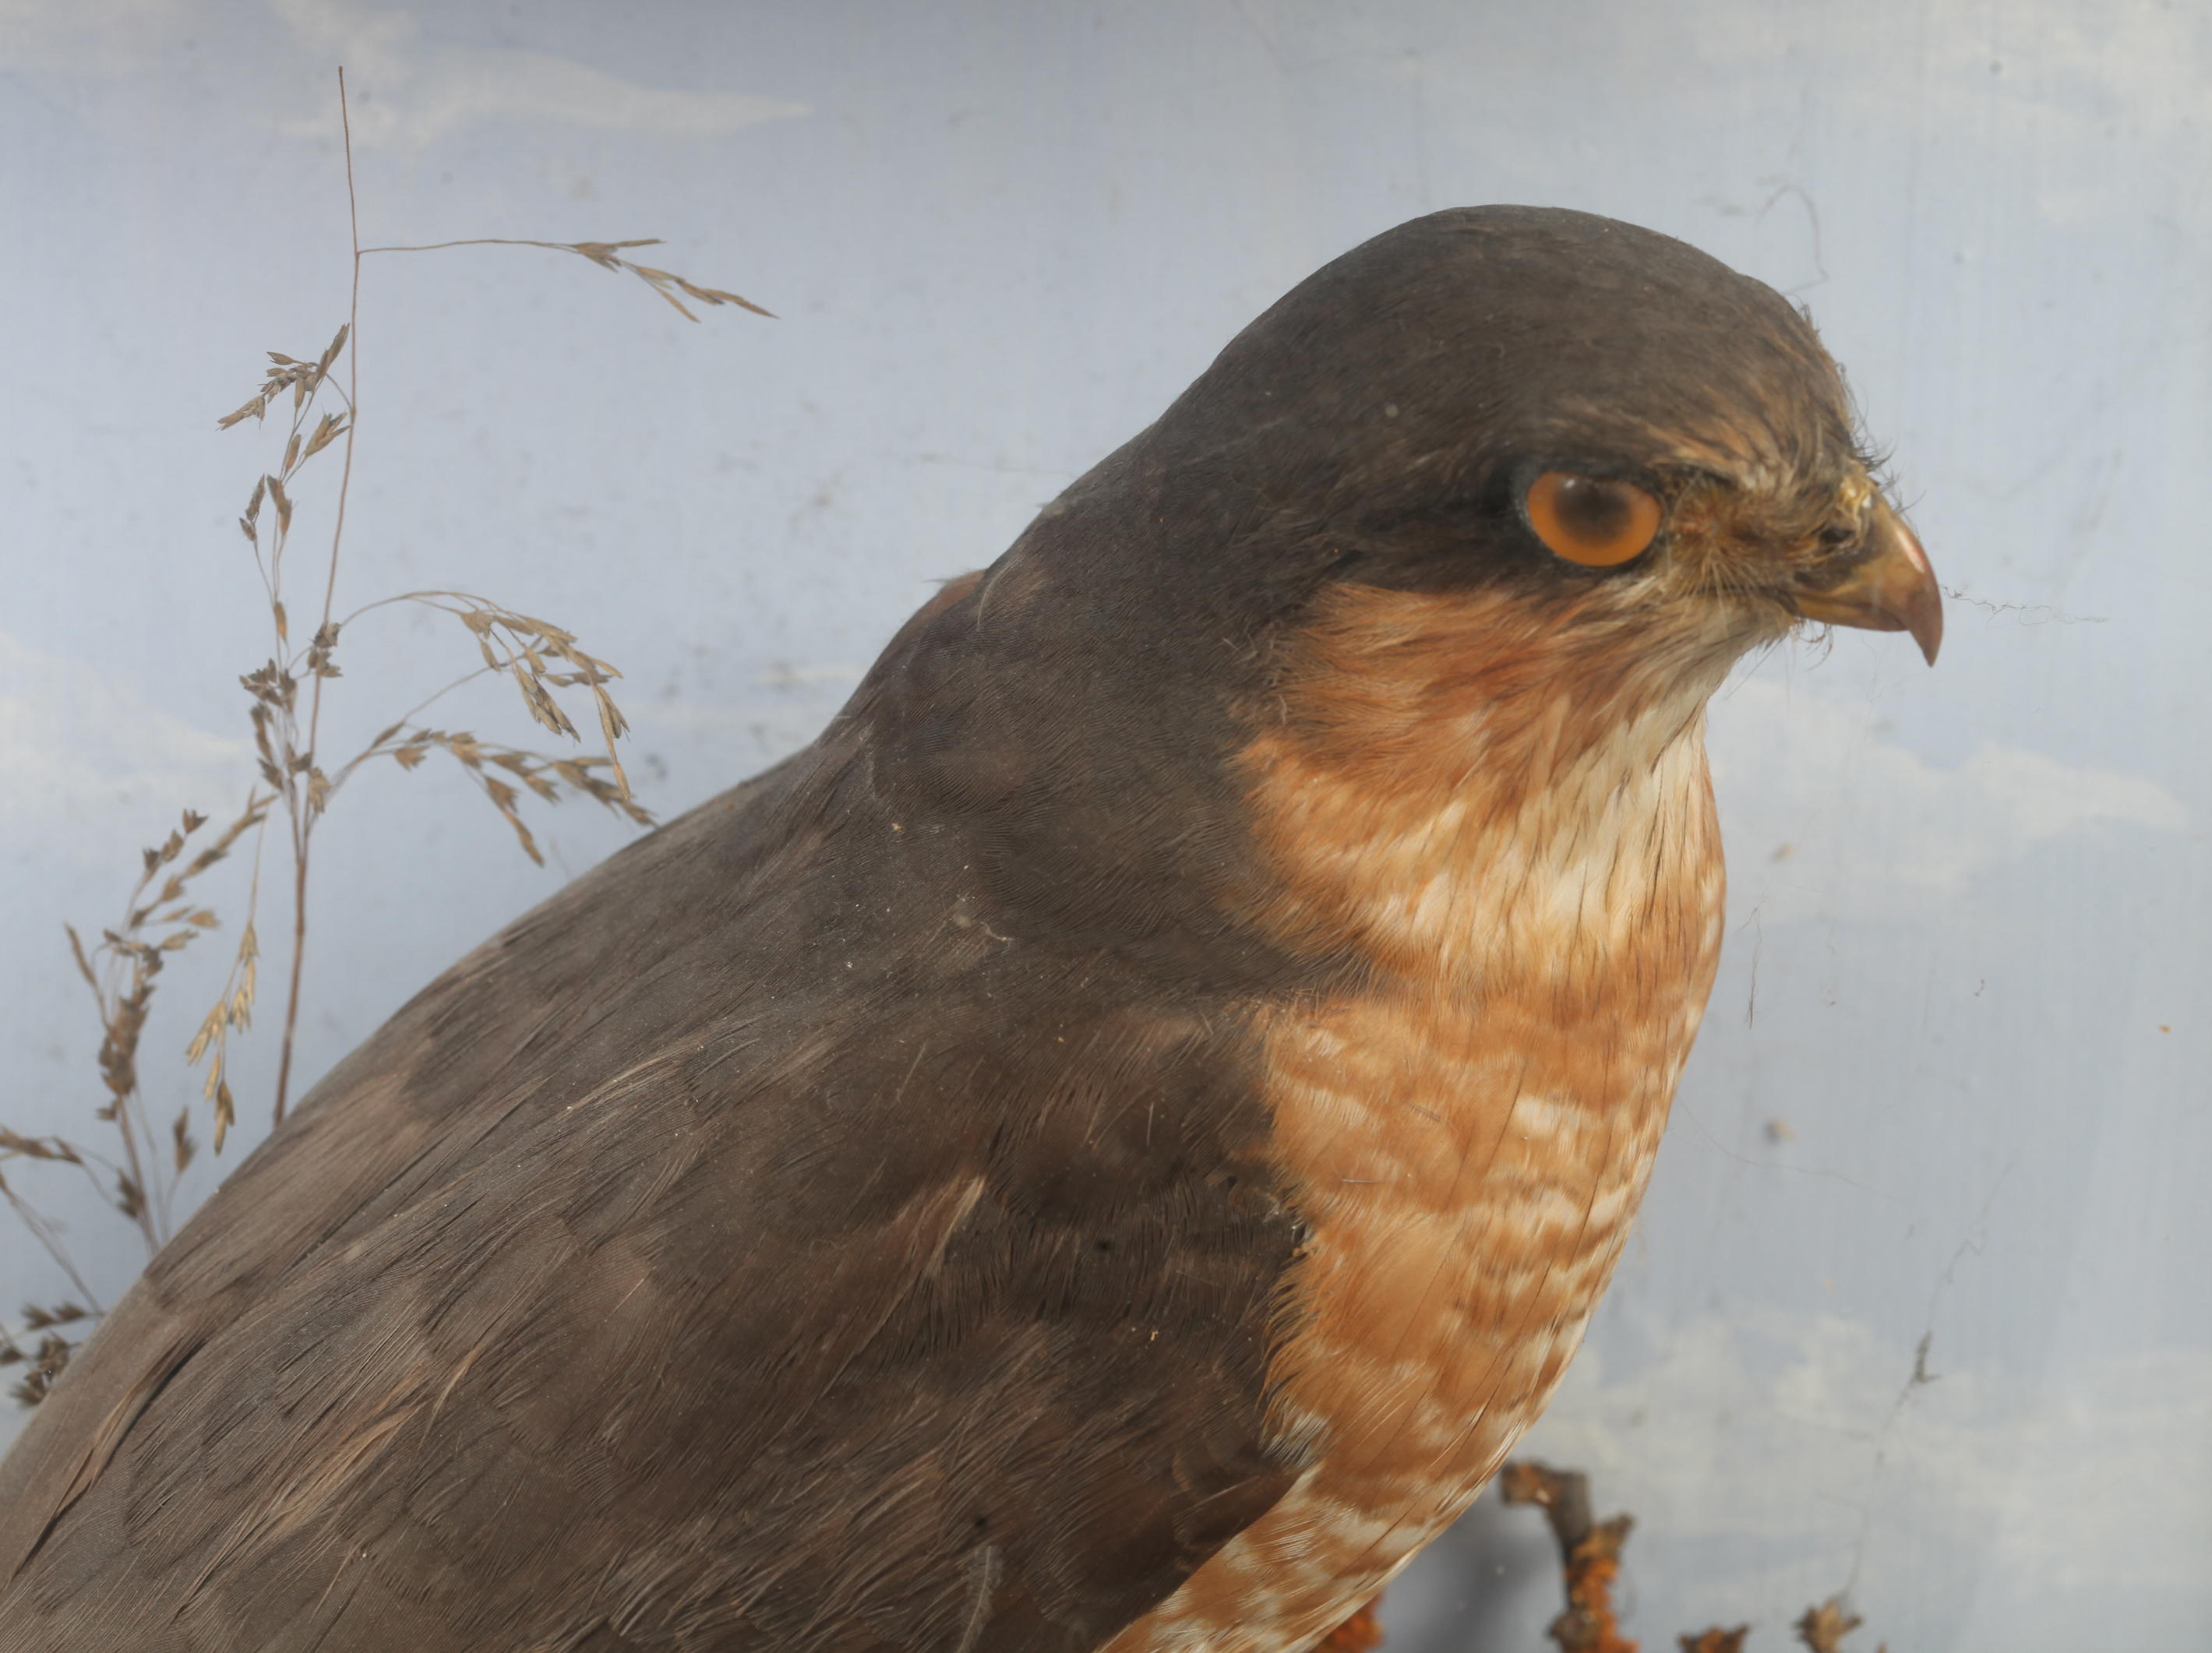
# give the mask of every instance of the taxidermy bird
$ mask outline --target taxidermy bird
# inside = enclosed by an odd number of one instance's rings
[[[1869,474],[1838,371],[1790,303],[1681,242],[1582,213],[1498,206],[1427,216],[1343,255],[1252,323],[1160,419],[1067,489],[988,570],[953,581],[910,619],[815,744],[627,848],[460,962],[336,1068],[161,1254],[100,1329],[0,1468],[0,1646],[10,1653],[1297,1653],[1352,1613],[1467,1506],[1557,1383],[1622,1247],[1716,969],[1723,874],[1702,739],[1706,701],[1738,658],[1806,621],[1909,631],[1932,660],[1942,617],[1928,558]]]

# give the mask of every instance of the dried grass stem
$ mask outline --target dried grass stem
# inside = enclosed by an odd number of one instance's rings
[[[574,633],[475,593],[450,590],[410,591],[333,619],[353,471],[359,406],[357,334],[363,257],[433,247],[362,247],[344,70],[338,74],[352,263],[347,320],[313,361],[269,351],[259,386],[218,425],[262,424],[281,398],[291,403],[279,465],[256,478],[238,527],[250,546],[269,611],[273,645],[266,663],[239,679],[248,694],[259,777],[240,814],[210,843],[185,857],[207,817],[188,810],[162,844],[147,849],[123,920],[88,948],[73,927],[68,932],[76,965],[96,999],[103,1034],[98,1060],[106,1098],[98,1113],[121,1137],[114,1160],[58,1137],[33,1137],[0,1127],[0,1160],[73,1166],[139,1234],[150,1256],[173,1229],[173,1197],[196,1152],[188,1102],[165,1134],[153,1126],[136,1060],[159,978],[167,959],[217,922],[215,912],[188,899],[192,884],[252,830],[256,850],[244,924],[219,996],[200,1021],[185,1053],[188,1064],[208,1063],[202,1097],[210,1105],[218,1152],[236,1118],[228,1063],[229,1034],[248,1030],[257,994],[260,948],[255,922],[268,816],[281,805],[292,856],[292,944],[272,1114],[280,1123],[287,1112],[302,991],[315,829],[340,787],[367,761],[385,757],[411,770],[434,750],[451,756],[505,818],[533,861],[544,860],[519,810],[525,793],[547,803],[578,793],[643,825],[653,818],[633,797],[616,747],[628,726],[608,687],[622,675],[610,662],[584,652]],[[319,760],[325,684],[342,675],[336,656],[341,633],[362,614],[404,601],[450,613],[474,636],[483,663],[424,699],[343,763],[327,770]],[[574,742],[584,738],[559,696],[578,689],[590,695],[604,755],[555,757],[417,721],[427,708],[459,684],[489,672],[508,676],[536,723]],[[23,1332],[39,1334],[33,1352],[0,1326],[0,1364],[28,1364],[14,1393],[27,1405],[41,1400],[75,1346],[59,1328],[103,1311],[62,1241],[61,1231],[0,1174],[0,1196],[88,1304],[27,1309]],[[301,471],[343,437],[319,625],[303,645],[293,643],[283,588]],[[568,243],[495,240],[439,245],[526,245],[575,252],[611,270],[631,272],[690,319],[699,319],[678,297],[769,313],[748,300],[621,257],[651,240]],[[342,389],[332,371],[349,349]]]

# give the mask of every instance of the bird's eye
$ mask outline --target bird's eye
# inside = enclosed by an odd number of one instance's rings
[[[1528,522],[1547,547],[1559,556],[1582,566],[1605,568],[1623,564],[1644,551],[1656,535],[1662,518],[1661,504],[1650,492],[1628,482],[1549,470],[1536,477],[1525,498]]]

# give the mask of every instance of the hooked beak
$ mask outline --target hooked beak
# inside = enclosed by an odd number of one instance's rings
[[[1796,613],[1810,620],[1870,629],[1910,631],[1931,666],[1936,657],[1942,634],[1942,598],[1929,561],[1916,536],[1886,500],[1876,496],[1872,523],[1862,548],[1833,583],[1798,587],[1789,594]]]

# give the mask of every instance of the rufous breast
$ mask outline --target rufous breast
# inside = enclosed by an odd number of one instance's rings
[[[1279,693],[1243,754],[1254,821],[1274,881],[1263,920],[1291,944],[1351,951],[1362,966],[1353,989],[1262,1009],[1263,1082],[1282,1164],[1309,1227],[1272,1368],[1272,1429],[1310,1467],[1284,1498],[1112,1644],[1113,1653],[1291,1653],[1340,1623],[1465,1509],[1555,1388],[1620,1255],[1712,981],[1721,934],[1724,876],[1703,745],[1704,705],[1735,652],[1717,637],[1629,651],[1568,608],[1541,616],[1502,597],[1346,588],[1332,594],[1279,675]]]

